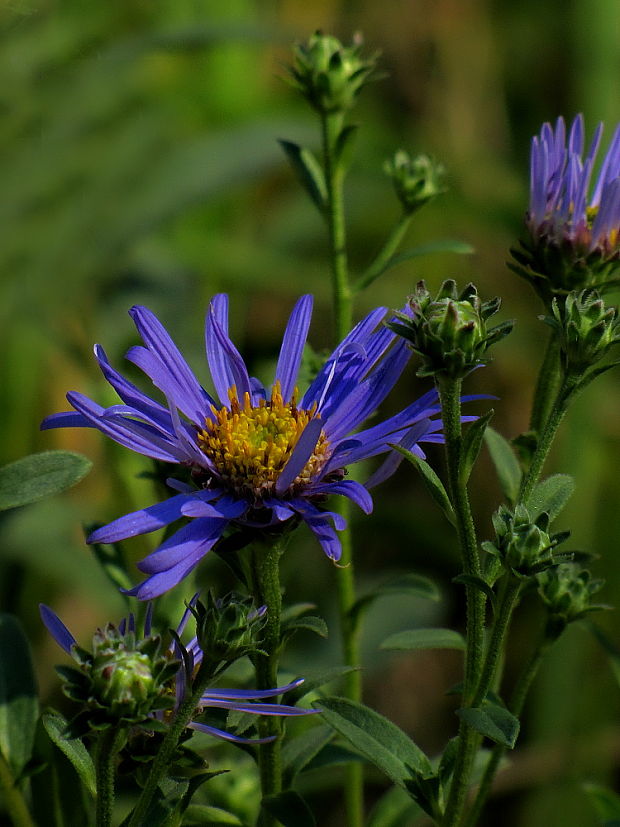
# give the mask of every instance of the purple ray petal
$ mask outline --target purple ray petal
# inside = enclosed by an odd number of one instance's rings
[[[67,411],[54,414],[48,416],[43,419],[40,425],[40,430],[44,430],[62,427],[90,427],[94,428],[98,427],[95,423],[79,413],[72,411]]]
[[[304,295],[297,302],[290,316],[283,338],[275,374],[275,379],[280,382],[282,396],[285,402],[289,401],[294,390],[298,372],[309,328],[312,313],[313,299],[312,295]]]
[[[71,648],[76,644],[76,640],[59,618],[49,607],[41,603],[39,606],[40,615],[44,624],[54,639],[63,650],[71,655]]]
[[[237,700],[242,700],[261,699],[278,696],[298,687],[304,683],[304,678],[299,678],[286,685],[267,690],[249,689],[249,690],[209,688],[201,698],[207,703],[209,698]]]
[[[162,502],[128,514],[94,531],[87,539],[87,543],[112,543],[120,540],[154,531],[168,525],[183,516],[182,506],[194,499],[194,495],[178,494]]]
[[[206,319],[205,328],[206,353],[213,382],[222,405],[230,408],[230,401],[228,397],[228,390],[234,385],[237,391],[238,397],[242,402],[245,392],[252,394],[252,388],[245,364],[240,354],[228,336],[228,297],[224,294],[218,294],[212,299]]]
[[[229,521],[228,518],[218,518],[202,517],[194,520],[181,528],[174,534],[163,542],[157,549],[137,564],[138,569],[147,574],[160,574],[183,565],[184,561],[196,558],[196,562],[209,551],[221,535]]]
[[[373,503],[372,498],[364,485],[354,480],[343,480],[338,482],[317,484],[312,486],[312,493],[337,494],[346,496],[359,506],[365,514],[370,514],[373,509]]]
[[[258,738],[254,739],[233,735],[217,728],[196,722],[190,722],[188,725],[189,728],[212,735],[218,738],[227,740],[235,743],[250,744],[256,744],[267,743],[275,740],[277,736],[271,736],[263,738]]]
[[[321,419],[317,418],[309,421],[299,438],[289,458],[281,472],[276,482],[275,489],[276,493],[281,495],[288,489],[295,479],[303,469],[312,454],[320,436],[323,426]]]

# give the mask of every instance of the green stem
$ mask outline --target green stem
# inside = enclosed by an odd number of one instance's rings
[[[128,823],[127,827],[142,827],[146,823],[145,818],[159,784],[169,771],[171,762],[179,740],[184,730],[190,722],[198,707],[202,696],[213,678],[215,672],[213,663],[205,658],[202,662],[198,672],[192,684],[193,691],[181,702],[156,755],[148,778],[135,808]]]
[[[253,658],[257,679],[257,689],[262,690],[271,689],[278,686],[278,668],[281,640],[281,593],[279,571],[279,563],[283,548],[277,540],[272,544],[257,544],[252,550],[252,573],[254,597],[258,604],[267,606],[266,622],[260,647],[266,654],[258,654]],[[275,716],[264,716],[259,722],[259,731],[262,738],[275,736],[275,740],[259,745],[259,766],[262,797],[279,793],[282,789],[281,737],[281,727],[279,718]],[[279,822],[263,808],[259,818],[260,827],[275,827]]]
[[[508,572],[502,580],[498,597],[496,613],[491,637],[487,650],[484,665],[476,694],[473,701],[472,706],[478,706],[485,698],[492,686],[499,660],[503,652],[505,640],[513,610],[516,604],[522,583]]]
[[[126,732],[124,727],[106,729],[99,737],[96,746],[95,760],[97,793],[96,806],[96,827],[107,827],[111,826],[114,803],[116,764],[116,758],[125,741]]]
[[[519,494],[518,503],[526,504],[533,490],[539,479],[553,441],[579,383],[580,376],[570,374],[565,377],[547,421],[540,435],[527,472],[523,477]]]
[[[561,382],[560,347],[556,331],[551,330],[544,358],[538,376],[534,395],[530,420],[530,430],[540,433],[548,419]]]
[[[533,652],[522,673],[514,689],[508,708],[516,718],[520,716],[529,690],[545,655],[553,643],[557,639],[557,635],[551,636],[545,635],[537,648]],[[506,749],[502,744],[496,744],[490,756],[479,786],[475,799],[464,823],[464,827],[476,827],[490,791],[497,769]]]
[[[330,258],[334,312],[334,330],[336,341],[342,341],[352,328],[353,316],[353,297],[349,280],[343,193],[344,169],[336,157],[336,144],[342,125],[342,115],[338,113],[323,113],[321,118],[322,132],[323,162],[327,197],[325,215],[329,236]],[[344,663],[348,666],[358,667],[360,662],[359,632],[351,618],[351,610],[356,600],[355,578],[353,562],[351,533],[349,527],[340,533],[342,553],[337,574],[337,593],[340,630]],[[360,763],[354,762],[346,767],[345,800],[349,827],[363,827],[363,769]],[[361,701],[362,688],[360,672],[356,671],[348,675],[345,687],[346,697],[355,702]],[[350,507],[348,501],[342,498],[336,510],[350,523]]]
[[[402,242],[410,225],[413,213],[409,212],[403,212],[399,220],[392,229],[383,247],[364,273],[355,281],[352,288],[354,293],[359,292],[367,287],[377,279],[385,270],[390,260],[395,254]]]
[[[15,827],[35,827],[35,826],[20,788],[16,785],[13,773],[8,763],[0,751],[0,787],[7,811]]]
[[[449,490],[456,520],[456,526],[465,575],[480,577],[481,573],[476,535],[466,484],[462,470],[461,390],[462,380],[439,375],[436,380],[440,396],[447,465]],[[466,613],[467,617],[465,671],[463,707],[472,706],[482,666],[485,602],[484,594],[469,584],[466,588],[467,602]],[[471,771],[479,737],[475,731],[462,720],[459,727],[459,745],[444,818],[444,827],[454,827],[459,821],[465,804]]]

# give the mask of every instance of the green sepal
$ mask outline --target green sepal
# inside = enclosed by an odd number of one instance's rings
[[[573,492],[575,487],[573,478],[565,474],[555,474],[539,482],[530,495],[526,504],[534,520],[544,511],[548,514],[550,523],[554,521],[566,504]]]
[[[0,511],[30,504],[63,491],[76,484],[86,476],[92,467],[92,462],[80,454],[62,450],[50,450],[26,456],[0,468]]]
[[[484,594],[488,599],[494,612],[495,612],[495,595],[489,583],[481,577],[464,573],[452,578],[452,582],[455,583],[473,587]],[[492,546],[492,544],[486,541],[481,544],[484,550],[488,550],[488,546]]]
[[[354,625],[358,624],[365,611],[378,599],[384,597],[391,597],[397,594],[404,594],[430,600],[436,601],[440,600],[440,593],[435,583],[429,579],[420,575],[409,573],[379,586],[369,593],[359,598],[350,609],[350,616]]]
[[[418,650],[423,649],[450,649],[465,650],[465,640],[459,633],[452,629],[436,628],[422,628],[393,633],[380,644],[380,649]]]
[[[296,777],[332,739],[334,735],[333,730],[327,725],[314,726],[297,737],[287,739],[282,748],[283,782],[285,787],[290,787]]]
[[[344,698],[334,697],[327,697],[314,702],[314,706],[321,709],[323,719],[353,745],[356,749],[383,772],[394,783],[409,791],[409,782],[417,775],[427,778],[434,775],[430,761],[421,749],[399,728],[386,718],[367,707]]]
[[[293,142],[282,139],[278,139],[298,179],[314,203],[320,211],[324,212],[327,202],[327,191],[323,169],[311,151]]]
[[[81,740],[67,738],[65,734],[69,726],[67,721],[61,713],[49,712],[42,715],[42,723],[51,740],[72,764],[84,787],[94,800],[97,793],[95,768],[91,757]]]
[[[424,484],[431,496],[440,507],[448,520],[453,525],[455,525],[455,515],[447,493],[441,481],[435,472],[428,463],[407,449],[394,443],[389,446],[403,455],[420,472]]]
[[[494,414],[494,410],[492,409],[485,414],[470,424],[469,428],[464,433],[462,441],[462,456],[459,476],[463,484],[467,482],[479,454],[485,431],[490,420]]]
[[[511,445],[505,438],[490,426],[487,427],[484,433],[484,438],[497,474],[503,494],[511,505],[515,503],[518,496],[522,476],[522,472],[517,458]]]
[[[20,623],[16,617],[7,613],[0,613],[0,750],[15,777],[19,777],[31,758],[38,715],[38,696],[29,644]]]
[[[503,706],[489,701],[484,701],[480,707],[468,707],[457,710],[457,715],[468,725],[482,735],[503,746],[510,749],[514,747],[519,733],[520,723],[518,719]]]
[[[289,789],[277,794],[267,796],[261,800],[261,808],[274,817],[285,827],[316,827],[316,821],[307,803],[298,792]]]

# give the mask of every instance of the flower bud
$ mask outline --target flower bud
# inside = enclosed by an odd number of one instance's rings
[[[299,90],[314,108],[323,113],[343,112],[352,108],[359,93],[365,84],[369,82],[376,65],[377,53],[363,59],[361,55],[362,42],[359,36],[352,46],[346,47],[335,37],[317,32],[304,44],[297,44],[294,48],[294,57],[293,64],[289,69],[292,85]]]
[[[398,150],[394,156],[386,161],[384,165],[384,171],[391,179],[397,196],[400,201],[405,212],[412,213],[447,189],[443,186],[445,171],[444,166],[425,155],[419,155],[413,158],[405,150]]]
[[[545,321],[558,331],[565,371],[581,374],[605,356],[611,346],[620,341],[620,324],[615,307],[606,307],[604,301],[595,290],[586,290],[578,294],[570,293],[564,301],[552,300],[552,317],[545,317]]]
[[[216,663],[233,661],[259,649],[258,637],[265,622],[266,607],[255,608],[251,599],[232,594],[216,600],[210,592],[207,597],[207,606],[198,601],[193,610],[197,621],[197,639],[205,657]]]
[[[454,378],[461,378],[478,365],[489,347],[509,333],[513,323],[509,321],[487,330],[486,320],[499,309],[501,299],[497,298],[482,304],[473,284],[468,285],[459,296],[454,280],[446,280],[434,300],[422,280],[418,285],[415,292],[408,300],[412,316],[396,312],[399,322],[388,323],[389,327],[409,341],[414,351],[423,358],[423,365],[418,371],[419,376],[442,374]]]
[[[537,572],[555,564],[553,553],[556,546],[569,536],[566,532],[553,535],[548,534],[549,519],[546,512],[541,513],[533,522],[525,506],[517,506],[514,513],[502,504],[492,517],[496,535],[495,543],[486,542],[482,545],[486,551],[499,557],[506,568],[518,576],[529,577]]]
[[[589,571],[582,569],[575,563],[564,563],[548,569],[537,576],[539,594],[547,608],[552,619],[562,627],[571,622],[582,618],[585,614],[604,607],[590,603],[592,595],[599,591],[603,584],[603,580],[593,580]]]

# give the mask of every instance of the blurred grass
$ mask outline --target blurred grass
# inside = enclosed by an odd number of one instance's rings
[[[495,363],[472,378],[472,389],[497,394],[495,425],[509,437],[525,427],[531,384],[544,333],[530,289],[504,268],[507,250],[517,236],[526,202],[528,141],[543,120],[585,111],[590,130],[599,119],[617,122],[620,6],[613,0],[559,3],[548,0],[397,0],[390,4],[351,0],[196,2],[83,4],[75,0],[14,1],[0,6],[0,251],[1,457],[5,463],[33,450],[58,446],[81,450],[95,461],[95,471],[79,488],[60,499],[9,515],[2,524],[1,607],[19,613],[36,643],[43,689],[49,690],[58,653],[43,638],[34,606],[41,600],[54,604],[70,627],[88,635],[96,624],[122,613],[122,603],[104,587],[82,538],[80,523],[107,519],[150,501],[149,484],[137,476],[148,465],[90,431],[37,432],[42,416],[65,407],[64,391],[77,388],[103,402],[108,391],[92,362],[92,342],[101,341],[116,365],[135,336],[125,310],[137,300],[155,309],[205,383],[202,318],[209,296],[221,289],[231,293],[233,336],[258,373],[268,376],[288,312],[297,294],[310,289],[318,298],[311,336],[315,347],[329,347],[329,290],[323,227],[293,179],[277,147],[277,137],[317,144],[312,118],[281,80],[290,42],[320,27],[346,38],[361,29],[391,76],[365,91],[355,118],[363,125],[347,193],[352,265],[360,270],[379,247],[398,208],[381,174],[382,159],[399,147],[435,154],[450,170],[450,192],[420,213],[408,240],[411,245],[442,237],[461,238],[477,247],[474,258],[441,255],[398,266],[361,298],[357,315],[374,304],[399,305],[417,279],[475,278],[483,295],[503,295],[505,316],[518,318],[517,331],[497,351]],[[618,772],[618,693],[601,654],[586,634],[574,629],[538,682],[526,726],[535,751],[561,751],[557,762],[516,762],[488,825],[587,827],[595,823],[578,785],[581,777],[606,783]],[[577,475],[578,493],[565,516],[577,543],[599,552],[595,572],[608,580],[604,601],[620,605],[618,450],[620,446],[618,378],[613,372],[579,402],[563,431],[553,465]],[[450,584],[456,562],[443,525],[417,481],[405,469],[377,495],[374,517],[364,521],[357,556],[362,587],[409,568],[437,577],[447,596],[437,622],[461,622],[462,594]],[[428,607],[381,604],[372,611],[365,646],[369,699],[435,750],[451,732],[451,706],[442,693],[459,675],[451,654],[375,656],[379,634],[428,620]],[[300,532],[284,564],[289,598],[314,601],[332,621],[333,569],[312,540]],[[518,624],[509,675],[525,657],[539,618],[533,609]],[[483,464],[476,482],[475,507],[486,516],[497,504],[489,467]],[[202,568],[201,581],[230,586],[227,572],[213,559]],[[336,636],[307,650],[312,657],[338,661]],[[424,389],[409,376],[391,405],[395,408]],[[333,798],[326,798],[324,824],[338,824]],[[575,747],[591,734],[592,745],[585,765]],[[135,560],[147,552],[149,540],[135,540],[130,549]],[[617,642],[620,636],[612,614],[599,620]]]

